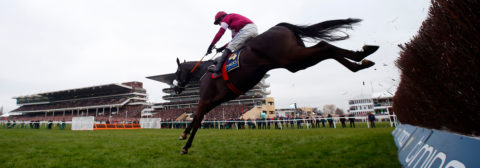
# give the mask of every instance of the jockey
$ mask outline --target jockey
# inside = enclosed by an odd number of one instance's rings
[[[225,50],[220,58],[217,62],[216,65],[212,65],[208,67],[208,71],[218,73],[226,59],[229,54],[239,49],[243,46],[246,41],[258,35],[257,26],[249,19],[241,15],[232,13],[228,14],[222,11],[221,11],[216,14],[214,24],[222,26],[219,30],[208,48],[206,55],[210,54],[214,46],[220,39],[227,29],[230,29],[232,32],[232,40],[224,46],[217,49],[217,52],[221,52]]]

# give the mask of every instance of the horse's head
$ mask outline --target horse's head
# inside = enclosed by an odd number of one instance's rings
[[[174,87],[174,91],[178,94],[185,90],[185,85],[189,82],[191,77],[189,68],[184,67],[183,68],[181,63],[180,65],[180,62],[178,58],[176,59],[178,67],[176,72],[175,73],[175,79],[173,82]]]

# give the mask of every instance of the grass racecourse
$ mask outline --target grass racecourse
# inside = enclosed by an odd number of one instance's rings
[[[401,167],[397,159],[397,149],[394,144],[391,133],[394,128],[370,128],[338,128],[334,129],[324,128],[297,130],[299,129],[271,130],[226,130],[204,129],[199,130],[188,155],[179,155],[180,150],[186,142],[177,140],[183,130],[177,129],[161,129],[81,131],[62,130],[54,129],[50,130],[12,129],[0,128],[0,168],[15,167],[134,167],[267,167],[388,167]]]

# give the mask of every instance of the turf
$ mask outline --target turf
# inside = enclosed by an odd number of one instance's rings
[[[200,129],[188,155],[179,155],[180,150],[187,141],[176,140],[183,130],[177,129],[167,129],[155,130],[151,129],[133,130],[112,130],[90,131],[11,129],[0,128],[0,167],[401,167],[397,159],[397,152],[391,133],[394,128],[377,128],[373,129],[361,128],[339,128],[335,129],[321,128],[317,129],[255,130],[226,130]]]

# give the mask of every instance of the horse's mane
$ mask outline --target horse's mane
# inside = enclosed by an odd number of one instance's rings
[[[188,62],[184,62],[180,64],[182,69],[190,69],[190,70],[199,62],[197,61],[186,61]],[[214,64],[212,63],[215,61],[211,60],[206,60],[208,61],[204,61],[200,62],[199,66],[198,64],[199,67],[202,66],[209,64],[208,65]]]
[[[212,65],[214,61],[212,60],[207,60],[209,61],[204,61],[200,62],[200,63],[191,75],[196,76],[202,76],[207,70],[208,66]],[[198,62],[199,61],[187,61],[189,62],[184,62],[180,64],[180,68],[183,70],[189,71],[190,72],[195,66]]]

